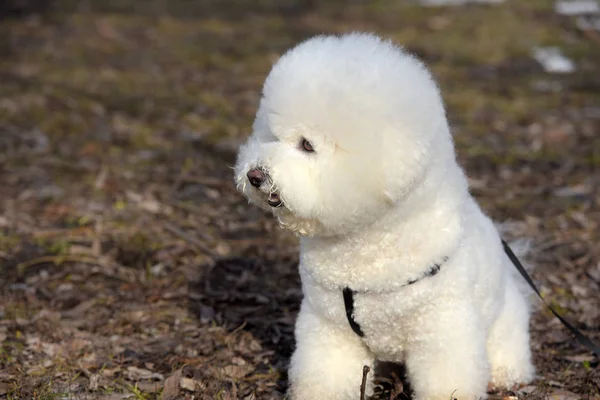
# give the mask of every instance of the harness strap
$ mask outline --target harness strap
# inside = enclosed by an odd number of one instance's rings
[[[353,315],[354,311],[354,291],[348,287],[343,288],[343,296],[345,309],[347,318],[350,326],[353,331],[360,337],[364,337],[364,333],[359,324],[355,320]],[[406,281],[408,282],[400,287],[402,287],[414,284],[424,278],[433,276],[437,274],[440,270],[442,264],[435,264],[427,270],[421,277],[413,279]],[[444,257],[443,264],[448,260],[448,257]]]
[[[360,337],[365,337],[359,324],[355,321],[353,316],[354,308],[354,296],[353,298],[354,292],[348,287],[343,288],[343,296],[346,314],[349,324],[353,331]]]

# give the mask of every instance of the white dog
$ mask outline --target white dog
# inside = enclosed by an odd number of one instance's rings
[[[314,37],[286,53],[275,65],[267,78],[251,136],[240,149],[235,170],[237,186],[252,202],[273,212],[282,226],[301,235],[300,271],[304,295],[295,330],[297,346],[289,370],[291,399],[301,400],[359,399],[363,365],[373,367],[375,359],[405,363],[415,399],[485,398],[488,385],[507,387],[533,379],[528,330],[529,309],[493,222],[485,216],[468,192],[467,181],[455,158],[453,144],[439,91],[425,65],[398,47],[369,34]]]

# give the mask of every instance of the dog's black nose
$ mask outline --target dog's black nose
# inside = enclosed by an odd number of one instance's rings
[[[259,169],[251,169],[251,170],[247,172],[247,177],[250,182],[251,185],[257,188],[259,188],[264,181],[265,179],[265,174]]]

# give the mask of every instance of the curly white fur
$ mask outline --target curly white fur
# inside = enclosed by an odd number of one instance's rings
[[[237,187],[254,203],[273,212],[282,225],[301,234],[300,270],[304,296],[296,327],[296,349],[290,364],[290,398],[297,400],[358,399],[363,365],[373,365],[375,359],[406,363],[415,399],[485,398],[488,384],[506,387],[531,380],[534,373],[531,361],[528,330],[529,310],[525,296],[518,289],[509,260],[504,255],[497,230],[468,193],[467,181],[455,158],[453,144],[438,88],[423,64],[400,48],[369,34],[351,34],[342,36],[323,36],[310,39],[285,54],[274,66],[264,86],[263,95],[250,139],[240,148],[236,170]],[[352,331],[346,318],[342,294],[344,286],[356,291],[354,317],[366,335],[362,339]],[[268,182],[256,188],[246,184],[246,172],[259,166],[266,172]],[[409,286],[402,286],[448,256],[439,273]],[[278,193],[284,206],[271,209],[266,202],[269,193]],[[306,138],[316,151],[306,153],[299,144]]]

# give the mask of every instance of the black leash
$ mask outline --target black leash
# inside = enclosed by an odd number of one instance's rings
[[[502,242],[505,252],[511,261],[529,285],[536,293],[542,301],[559,320],[575,337],[581,344],[592,352],[597,356],[600,357],[600,347],[565,319],[559,315],[559,313],[544,300],[540,292],[530,277],[521,263],[507,243],[503,240]]]

